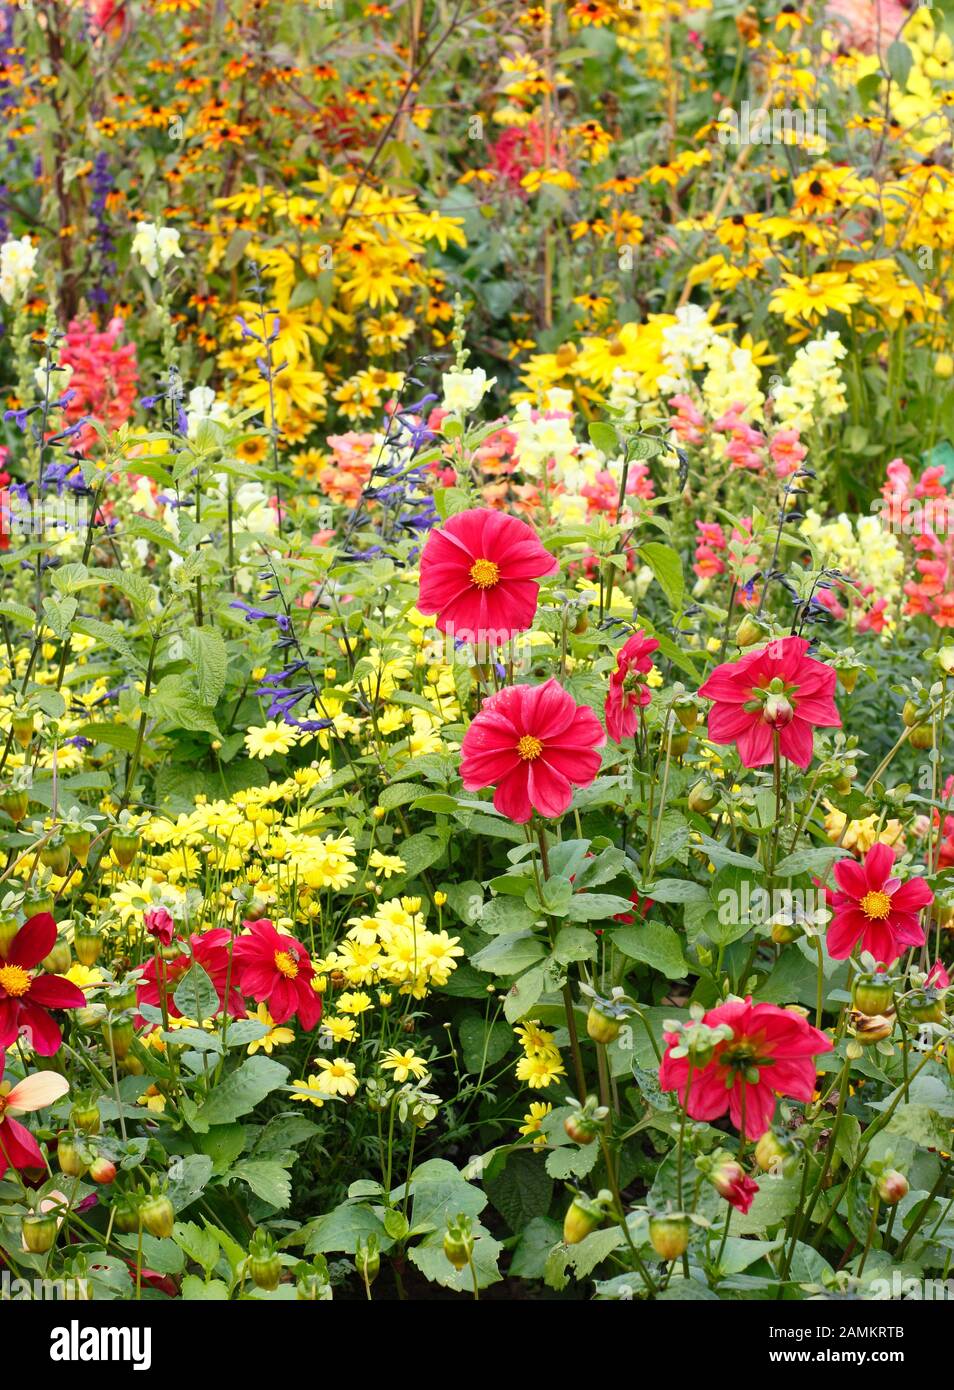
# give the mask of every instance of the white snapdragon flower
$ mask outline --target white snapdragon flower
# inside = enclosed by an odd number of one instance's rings
[[[197,438],[201,426],[206,422],[213,424],[224,423],[228,415],[228,407],[225,401],[216,400],[216,393],[210,387],[203,386],[194,388],[189,392],[188,407],[186,412],[188,424],[188,437],[193,440]]]
[[[459,414],[469,413],[477,408],[486,393],[496,383],[496,378],[487,379],[485,371],[481,368],[474,368],[442,374],[443,409]]]
[[[11,239],[0,245],[0,298],[9,305],[13,304],[27,289],[33,277],[38,250],[27,235],[18,240]]]
[[[69,387],[74,368],[69,364],[54,364],[49,370],[49,392],[51,400],[56,400],[64,394]],[[40,361],[34,372],[34,379],[41,394],[45,396],[47,388],[47,381],[48,359],[44,356]]]
[[[149,275],[156,276],[161,268],[173,258],[182,258],[183,254],[180,244],[180,234],[178,229],[166,226],[158,226],[150,221],[138,224],[132,243],[132,254],[138,258]]]

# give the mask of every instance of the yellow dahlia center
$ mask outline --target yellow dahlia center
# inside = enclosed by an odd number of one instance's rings
[[[522,760],[531,761],[537,759],[541,754],[543,750],[543,744],[539,739],[531,735],[524,735],[520,739],[517,745],[517,751],[519,756]]]
[[[298,976],[299,970],[298,964],[291,954],[284,952],[276,952],[274,958],[274,963],[279,972],[290,979],[294,979]]]
[[[891,908],[891,899],[886,893],[879,891],[868,891],[860,901],[860,908],[865,915],[872,919],[884,919],[889,915]]]
[[[31,978],[27,971],[16,965],[6,965],[0,969],[0,986],[8,995],[16,998],[25,995],[30,988]]]
[[[482,558],[475,561],[470,570],[470,577],[475,586],[481,589],[487,589],[496,586],[500,579],[499,567],[495,562]]]

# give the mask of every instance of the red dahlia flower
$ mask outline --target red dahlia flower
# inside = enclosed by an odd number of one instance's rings
[[[792,636],[772,642],[736,661],[717,666],[698,692],[715,703],[708,717],[708,736],[715,744],[736,744],[741,763],[750,768],[773,763],[774,738],[777,734],[781,756],[806,769],[813,756],[813,727],[841,727],[841,719],[833,699],[836,670],[806,655],[810,643],[805,639]]]
[[[439,528],[430,532],[421,557],[418,607],[422,613],[437,613],[437,628],[468,642],[500,645],[531,626],[538,602],[537,578],[557,572],[558,562],[542,545],[530,525],[507,514],[480,507],[453,515]]]
[[[605,716],[607,732],[616,743],[621,743],[624,737],[630,737],[635,733],[638,709],[650,704],[650,692],[642,678],[652,670],[652,653],[658,649],[659,643],[656,638],[650,638],[641,630],[637,630],[617,653],[617,669],[611,674],[605,705]]]
[[[230,951],[231,933],[226,929],[220,928],[190,936],[191,953],[185,952],[168,961],[161,957],[150,959],[142,968],[142,980],[137,991],[137,1003],[160,1007],[160,981],[165,989],[169,1014],[174,1017],[181,1017],[172,996],[180,981],[195,960],[208,975],[218,996],[220,1012],[224,1006],[226,989],[230,971]],[[230,988],[228,1013],[233,1017],[244,1017],[246,1012],[244,1001],[237,984],[237,967],[233,967]]]
[[[858,945],[886,967],[892,965],[907,947],[923,945],[925,938],[919,919],[920,911],[932,902],[934,896],[924,879],[913,878],[904,883],[891,875],[896,857],[891,847],[879,842],[870,847],[861,865],[850,858],[839,861],[833,871],[839,891],[828,891],[828,900],[835,913],[826,930],[829,955],[834,959],[846,959]]]
[[[239,986],[243,993],[267,1004],[270,1015],[276,1025],[284,1023],[296,1013],[302,1027],[307,1030],[314,1028],[321,1017],[321,999],[310,984],[314,972],[307,949],[293,937],[279,933],[269,919],[243,922],[249,933],[237,939],[233,951],[233,962],[238,972]]]
[[[595,779],[601,764],[599,749],[605,742],[604,731],[592,710],[577,703],[553,678],[540,686],[510,686],[485,699],[481,709],[469,727],[462,743],[461,777],[467,791],[495,785],[494,808],[517,823],[527,822],[534,810],[546,818],[560,817],[570,805],[573,785],[586,786]]]
[[[51,1009],[70,1009],[84,1007],[86,1002],[83,991],[60,975],[32,972],[52,950],[56,940],[56,923],[50,914],[42,913],[30,917],[11,940],[5,958],[0,958],[0,1052],[11,1045],[23,1028],[29,1030],[31,1046],[38,1055],[51,1057],[59,1048],[63,1039],[60,1028],[47,1011]]]
[[[12,1117],[17,1114],[38,1110],[52,1104],[69,1090],[69,1084],[65,1078],[54,1072],[46,1071],[38,1072],[26,1077],[11,1088],[8,1082],[3,1081],[5,1058],[0,1051],[0,1178],[10,1165],[17,1169],[46,1168],[43,1155],[33,1135]]]
[[[744,1126],[745,1137],[756,1140],[770,1127],[778,1094],[806,1102],[812,1099],[817,1076],[813,1056],[832,1050],[832,1042],[797,1013],[768,1003],[755,1004],[749,999],[732,999],[706,1013],[702,1022],[712,1028],[725,1024],[732,1028],[733,1038],[718,1043],[706,1065],[695,1064],[689,1077],[689,1056],[672,1056],[680,1041],[678,1034],[665,1034],[667,1049],[660,1067],[660,1084],[664,1090],[676,1091],[681,1102],[685,1101],[688,1086],[687,1113],[696,1120],[715,1121],[727,1112],[737,1128]]]

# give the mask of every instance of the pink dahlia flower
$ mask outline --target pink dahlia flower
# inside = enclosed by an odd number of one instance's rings
[[[905,882],[893,875],[895,853],[889,845],[878,842],[869,849],[862,863],[849,859],[838,861],[833,871],[838,891],[829,891],[828,898],[834,914],[827,928],[827,947],[832,959],[846,959],[858,945],[886,966],[892,965],[907,947],[923,945],[925,938],[919,919],[920,911],[932,902],[934,896],[924,879],[912,878]]]
[[[638,709],[650,704],[650,692],[643,679],[653,668],[652,654],[660,647],[657,638],[648,638],[642,630],[637,630],[617,653],[617,668],[611,675],[605,705],[606,730],[616,743],[621,743],[624,737],[630,737],[635,733]]]
[[[754,1004],[749,998],[729,1000],[706,1013],[702,1022],[713,1028],[723,1024],[732,1028],[733,1037],[717,1044],[709,1061],[703,1066],[695,1065],[689,1078],[689,1056],[672,1056],[681,1039],[676,1033],[663,1035],[668,1046],[660,1067],[660,1085],[664,1090],[675,1091],[682,1102],[688,1090],[687,1114],[695,1120],[714,1121],[728,1112],[733,1125],[743,1130],[747,1138],[757,1140],[771,1125],[778,1095],[804,1102],[812,1100],[816,1078],[815,1056],[832,1050],[832,1042],[800,1014],[769,1003]]]
[[[773,763],[774,737],[778,734],[780,755],[805,769],[813,757],[813,728],[842,726],[833,698],[836,670],[807,655],[809,641],[792,635],[743,656],[740,660],[717,666],[698,692],[715,703],[708,717],[708,736],[716,744],[736,744],[742,764],[751,768]]]
[[[531,526],[505,513],[479,507],[452,516],[440,527],[430,532],[421,557],[418,607],[422,613],[437,613],[437,628],[467,642],[500,645],[531,626],[538,603],[538,587],[534,580],[557,572],[557,560],[544,548]]]
[[[529,820],[533,811],[548,819],[561,816],[570,806],[573,786],[587,786],[595,779],[601,764],[599,749],[605,742],[605,734],[594,712],[586,706],[580,706],[553,678],[540,686],[521,685],[508,687],[487,698],[466,733],[462,746],[461,774],[467,791],[494,785],[494,808],[518,824]]]

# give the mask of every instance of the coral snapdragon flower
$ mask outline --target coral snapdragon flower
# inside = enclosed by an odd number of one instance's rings
[[[531,626],[538,603],[538,587],[534,580],[557,572],[558,564],[528,524],[504,513],[484,507],[458,513],[430,532],[421,557],[418,607],[422,613],[436,613],[438,629],[468,642],[500,645]]]
[[[546,818],[560,817],[570,805],[573,786],[588,786],[595,778],[602,762],[599,750],[605,742],[605,734],[593,710],[575,702],[554,678],[539,686],[519,685],[506,688],[487,698],[467,731],[462,744],[461,774],[465,788],[470,791],[494,785],[494,808],[518,824],[529,820],[534,810]]]
[[[45,1161],[36,1138],[12,1116],[45,1108],[66,1094],[69,1089],[69,1082],[56,1072],[44,1071],[31,1074],[12,1087],[2,1080],[5,1062],[4,1054],[0,1051],[0,1178],[11,1164],[16,1169],[45,1168]]]
[[[892,965],[908,947],[923,945],[925,937],[919,918],[920,911],[932,902],[934,896],[924,879],[912,878],[905,882],[893,875],[895,856],[892,847],[879,842],[870,847],[861,865],[852,859],[844,859],[835,864],[833,872],[839,891],[828,891],[828,899],[834,913],[827,929],[828,954],[834,959],[846,959],[858,945],[886,967]]]
[[[650,692],[643,679],[652,669],[652,653],[658,649],[659,643],[656,638],[650,638],[641,630],[637,630],[617,653],[617,666],[610,678],[605,705],[606,728],[611,738],[618,744],[635,733],[637,721],[637,710],[648,705],[651,699]]]
[[[703,1022],[709,1027],[730,1026],[734,1036],[717,1044],[709,1060],[702,1067],[696,1062],[689,1077],[689,1056],[671,1056],[680,1041],[677,1034],[664,1034],[667,1048],[660,1067],[660,1085],[664,1090],[676,1092],[681,1103],[688,1089],[687,1113],[695,1120],[715,1121],[728,1111],[733,1124],[744,1131],[747,1138],[756,1140],[770,1127],[779,1094],[804,1102],[812,1100],[816,1078],[815,1056],[832,1050],[832,1042],[798,1013],[767,1003],[752,1004],[751,998],[731,999],[704,1014]]]
[[[56,923],[49,913],[39,913],[28,919],[9,944],[5,958],[0,958],[0,1052],[12,1044],[23,1029],[28,1030],[31,1048],[40,1056],[52,1056],[62,1044],[61,1029],[49,1014],[48,1009],[71,1009],[85,1007],[86,999],[81,989],[62,976],[33,971],[54,947],[57,934]]]
[[[307,948],[293,937],[278,932],[269,918],[243,922],[248,932],[236,940],[233,950],[233,960],[242,992],[266,1004],[275,1025],[280,1025],[296,1014],[302,1027],[308,1030],[314,1028],[321,1016],[321,998],[310,985],[314,972]]]
[[[744,655],[741,659],[718,666],[700,688],[699,694],[714,701],[708,720],[708,737],[717,744],[736,744],[741,763],[750,768],[773,763],[776,734],[781,756],[805,769],[813,757],[813,728],[818,727],[841,727],[841,719],[833,698],[836,676],[835,669],[807,655],[809,641],[790,635]]]

